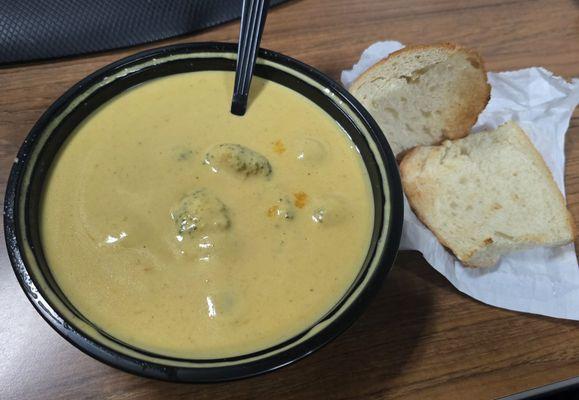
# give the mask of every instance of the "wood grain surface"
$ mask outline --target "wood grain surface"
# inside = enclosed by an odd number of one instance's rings
[[[174,384],[144,379],[121,372],[97,362],[65,342],[37,314],[20,290],[2,245],[0,249],[0,399],[199,399],[482,399],[498,397],[579,375],[579,323],[516,313],[489,307],[461,294],[439,275],[417,253],[401,253],[392,272],[376,299],[355,325],[331,344],[296,364],[260,377],[223,384],[205,385]],[[338,79],[341,70],[351,67],[363,49],[377,40],[395,39],[405,43],[452,41],[476,48],[484,57],[489,70],[498,71],[541,65],[564,77],[579,77],[579,2],[574,0],[477,0],[467,1],[445,0],[356,0],[294,0],[271,11],[263,40],[263,46],[294,56]],[[216,40],[235,41],[239,25],[235,22],[186,37],[119,51],[55,61],[13,66],[0,69],[0,188],[2,195],[12,161],[22,140],[45,108],[74,83],[101,66],[145,48],[179,42]],[[566,171],[567,200],[575,219],[579,221],[579,115],[575,112],[566,141],[567,160]]]

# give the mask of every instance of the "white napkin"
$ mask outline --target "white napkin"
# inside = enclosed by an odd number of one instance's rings
[[[474,269],[466,268],[440,244],[430,230],[422,224],[411,210],[405,197],[405,214],[401,250],[418,250],[433,267],[442,274],[460,291],[482,302],[507,309],[561,318],[579,320],[579,270],[574,245],[570,244],[559,248],[537,248],[516,253],[503,257],[497,266],[489,269]],[[574,109],[579,102],[579,79],[575,79],[570,83],[539,66],[522,70],[488,74],[488,80],[492,88],[490,101],[473,128],[474,132],[497,126],[509,120],[514,120],[524,129],[547,163],[560,189],[564,193],[564,172],[565,160],[564,147],[565,135]],[[373,44],[363,52],[360,60],[351,70],[342,72],[341,79],[346,88],[363,72],[379,60],[404,46],[400,42],[386,41]]]

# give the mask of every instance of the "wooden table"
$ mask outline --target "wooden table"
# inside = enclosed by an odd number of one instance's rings
[[[98,362],[71,346],[45,323],[25,298],[10,267],[5,248],[0,247],[0,399],[139,399],[172,398],[219,399],[242,398],[285,399],[388,399],[470,399],[498,397],[579,375],[579,323],[510,312],[486,306],[461,294],[415,253],[402,253],[379,295],[356,324],[331,344],[296,364],[264,376],[225,384],[203,385],[174,384],[144,379],[121,372]],[[405,43],[453,41],[476,48],[483,55],[489,70],[504,70],[541,65],[564,77],[579,77],[579,3],[574,0],[463,0],[413,0],[317,1],[290,1],[271,11],[262,46],[294,56],[338,79],[341,70],[349,68],[369,44],[382,39],[396,39]],[[0,184],[2,195],[12,161],[23,138],[46,107],[74,83],[95,69],[148,46],[84,57],[0,69]],[[567,161],[566,178],[569,208],[579,222],[579,115],[576,111],[567,138]],[[230,23],[192,36],[155,44],[208,40],[235,41],[239,23]]]

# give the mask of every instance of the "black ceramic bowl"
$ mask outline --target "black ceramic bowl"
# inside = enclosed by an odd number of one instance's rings
[[[5,235],[10,259],[21,286],[36,309],[53,328],[78,348],[99,360],[126,371],[149,377],[177,381],[200,382],[219,381],[247,377],[276,369],[304,357],[340,334],[357,318],[383,281],[395,258],[401,233],[403,212],[402,191],[395,159],[381,131],[365,109],[345,90],[326,76],[309,66],[276,52],[261,50],[255,72],[260,77],[274,81],[300,93],[315,102],[340,124],[359,148],[371,179],[375,206],[375,221],[371,246],[361,271],[343,298],[313,326],[287,341],[255,353],[224,359],[198,360],[167,357],[125,344],[104,332],[79,313],[58,288],[43,255],[39,232],[39,204],[47,171],[64,141],[82,121],[101,105],[125,90],[149,80],[169,75],[200,70],[235,70],[236,45],[220,43],[200,43],[167,47],[139,53],[102,68],[75,85],[53,104],[34,126],[22,145],[12,169],[6,192],[4,215]]]

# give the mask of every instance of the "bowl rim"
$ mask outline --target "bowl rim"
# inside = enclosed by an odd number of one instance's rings
[[[324,329],[305,341],[280,353],[252,363],[222,367],[198,368],[167,366],[137,359],[95,342],[69,325],[57,313],[46,308],[50,303],[42,296],[22,257],[15,216],[21,194],[20,189],[29,154],[38,143],[37,139],[56,113],[92,85],[111,72],[132,64],[171,54],[209,52],[237,54],[237,44],[218,42],[196,42],[154,48],[130,55],[100,68],[75,84],[49,106],[30,131],[19,149],[7,182],[4,206],[4,234],[10,262],[21,287],[36,310],[50,326],[69,342],[86,354],[108,365],[140,376],[169,381],[206,383],[234,380],[267,373],[297,361],[330,342],[346,330],[360,315],[369,302],[377,293],[394,262],[400,242],[403,217],[403,199],[401,182],[395,158],[381,130],[369,113],[346,89],[315,68],[291,57],[271,50],[260,49],[257,57],[285,66],[306,76],[341,96],[341,100],[349,107],[366,127],[376,147],[384,165],[388,188],[389,215],[387,220],[386,244],[381,252],[373,255],[380,258],[380,266],[374,272],[365,288],[331,325],[335,329]]]

